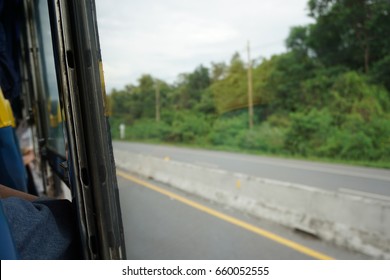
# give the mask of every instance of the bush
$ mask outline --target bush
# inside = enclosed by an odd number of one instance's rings
[[[234,147],[238,147],[240,143],[240,135],[241,131],[248,129],[248,114],[240,114],[240,115],[227,118],[221,118],[215,121],[213,125],[211,133],[209,135],[209,140],[213,145]]]
[[[384,117],[378,118],[373,119],[363,127],[364,133],[371,139],[373,148],[371,154],[369,158],[373,160],[390,161],[390,115],[385,115]]]
[[[166,136],[165,140],[170,142],[191,143],[202,143],[210,131],[211,127],[210,121],[205,115],[191,112],[189,111],[182,111],[180,112],[175,112],[171,121],[172,122],[169,129],[169,132]]]
[[[274,153],[282,151],[283,149],[285,137],[285,129],[280,128],[271,126],[267,121],[260,126],[250,130],[246,130],[241,132],[239,138],[239,146],[242,148],[252,150],[256,150],[264,152],[269,152]]]
[[[339,76],[334,84],[330,94],[332,98],[329,107],[334,116],[336,122],[338,126],[341,126],[344,121],[346,116],[354,113],[359,113],[367,122],[377,116],[383,115],[383,112],[390,110],[390,101],[388,93],[384,88],[369,84],[366,77],[355,72],[348,72]]]
[[[366,160],[370,159],[373,153],[373,144],[370,138],[365,133],[361,131],[355,134],[350,133],[349,131],[341,130],[335,130],[330,136],[327,140],[327,142],[321,150],[323,152],[322,155],[329,157],[350,160]]]
[[[291,120],[291,125],[286,134],[285,148],[292,153],[306,156],[316,154],[319,152],[317,152],[325,142],[327,136],[331,128],[332,122],[332,117],[328,110],[324,109],[320,111],[316,109],[313,109],[307,113],[298,112],[290,114]]]
[[[291,124],[291,121],[288,115],[272,114],[274,115],[269,116],[267,120],[267,122],[270,126],[274,127],[283,128],[289,128]]]
[[[373,160],[390,161],[390,126],[388,125],[390,121],[389,117],[376,118],[368,122],[359,114],[356,113],[345,116],[345,121],[339,129],[335,127],[330,130],[324,146],[320,148],[318,155],[323,156],[351,160]]]
[[[119,139],[119,133],[120,135],[119,129],[119,125],[124,122],[123,121],[122,119],[114,117],[110,117],[109,120],[111,135],[113,139]]]
[[[135,140],[164,140],[169,132],[169,126],[165,123],[161,121],[157,122],[151,119],[143,119],[138,121],[137,121],[132,125],[126,127],[126,139]]]

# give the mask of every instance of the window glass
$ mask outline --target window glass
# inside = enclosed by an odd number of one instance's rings
[[[60,105],[55,66],[51,32],[49,14],[47,3],[47,1],[38,1],[36,2],[38,13],[39,12],[37,25],[38,31],[42,68],[42,72],[44,83],[45,97],[49,128],[49,133],[48,146],[61,155],[65,155],[65,146],[63,132],[63,122]]]

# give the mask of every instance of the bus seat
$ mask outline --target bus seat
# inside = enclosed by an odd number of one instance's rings
[[[18,259],[17,256],[16,247],[15,249],[14,243],[9,227],[8,222],[4,213],[3,207],[0,199],[0,259],[3,260],[13,260]]]

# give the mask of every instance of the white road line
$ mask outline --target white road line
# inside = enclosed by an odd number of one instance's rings
[[[238,161],[244,161],[254,163],[269,165],[275,166],[279,166],[291,168],[304,170],[308,170],[322,172],[356,177],[372,179],[388,181],[390,182],[390,176],[386,176],[367,174],[354,172],[350,171],[340,170],[329,168],[310,166],[306,166],[298,165],[290,163],[273,162],[262,159],[253,159],[236,157],[232,156],[222,155],[216,155],[216,157],[233,160]],[[188,153],[194,153],[193,151]]]
[[[208,168],[212,168],[217,169],[219,166],[216,164],[214,164],[206,162],[198,161],[196,161],[192,164],[204,166]]]
[[[360,191],[348,189],[346,188],[340,188],[339,191],[342,192],[349,194],[351,194],[366,197],[376,199],[388,201],[390,201],[390,196],[381,195],[377,194]]]
[[[227,159],[233,161],[238,161],[255,163],[268,165],[298,169],[315,171],[333,174],[371,179],[386,181],[390,181],[390,175],[388,176],[376,175],[363,173],[351,171],[342,170],[331,168],[302,165],[298,163],[272,162],[273,159],[268,160],[262,159],[242,158],[242,155],[237,154],[236,156],[222,155],[214,152],[211,156],[216,158]],[[190,154],[199,155],[203,154],[206,156],[210,156],[205,153],[210,152],[201,150],[197,151],[192,151],[188,150],[180,149],[180,152]],[[168,149],[172,149],[174,148],[168,147]],[[166,149],[167,147],[162,147]],[[310,162],[307,163],[310,164]]]

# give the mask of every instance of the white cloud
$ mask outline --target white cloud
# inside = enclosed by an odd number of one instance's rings
[[[106,80],[107,89],[120,88],[129,83],[135,83],[142,73],[149,73],[159,78],[173,81],[179,73],[192,71],[195,67],[201,64],[208,65],[212,61],[216,62],[229,60],[232,54],[236,51],[244,52],[246,41],[250,39],[253,50],[253,56],[267,56],[284,51],[284,40],[287,36],[291,26],[306,24],[310,21],[306,14],[305,8],[307,0],[162,0],[147,0],[139,1],[117,0],[110,1],[102,0],[96,0],[100,37]]]

